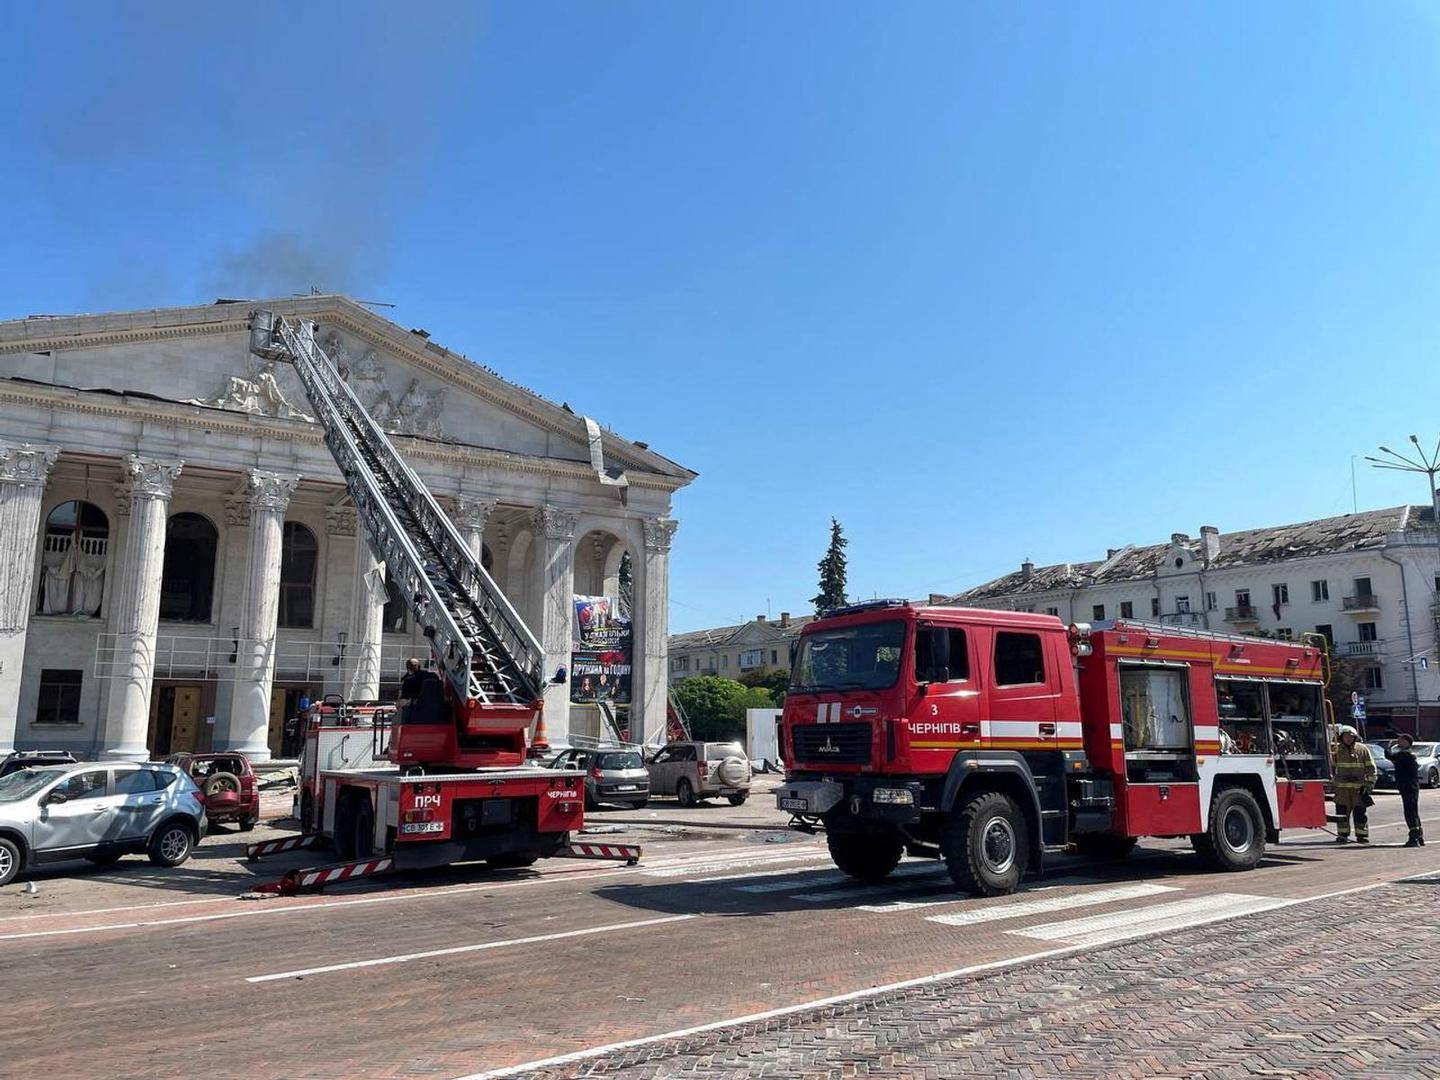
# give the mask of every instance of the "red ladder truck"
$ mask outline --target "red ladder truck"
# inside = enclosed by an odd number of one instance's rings
[[[1283,829],[1323,827],[1330,730],[1324,705],[1325,654],[1321,646],[1131,621],[1066,626],[1052,616],[879,601],[835,610],[806,626],[797,644],[781,724],[787,781],[776,796],[796,829],[824,832],[836,867],[861,880],[883,879],[906,853],[943,859],[956,886],[981,896],[1009,893],[1027,876],[1039,876],[1045,851],[1068,850],[1099,857],[1122,857],[1143,837],[1188,837],[1207,865],[1226,870],[1250,870]]]
[[[281,891],[387,870],[483,859],[497,866],[523,866],[554,854],[638,860],[639,848],[607,845],[603,854],[569,840],[583,825],[583,773],[539,767],[530,760],[532,749],[543,749],[543,649],[426,488],[361,404],[316,341],[314,325],[261,310],[252,312],[250,350],[260,357],[293,364],[371,545],[430,644],[437,676],[423,685],[415,701],[393,718],[372,703],[315,712],[306,749],[316,751],[302,796],[302,838],[254,845],[252,858],[325,838],[350,865],[289,874]],[[350,722],[375,741],[369,757],[389,763],[355,765],[352,755],[328,769],[319,759],[322,738]],[[565,682],[564,667],[551,682]]]

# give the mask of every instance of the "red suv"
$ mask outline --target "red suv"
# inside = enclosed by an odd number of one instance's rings
[[[250,761],[244,754],[232,752],[206,754],[175,754],[166,759],[167,763],[178,766],[189,775],[200,790],[200,799],[204,805],[209,823],[237,822],[243,832],[252,830],[259,819],[260,805],[257,779]]]

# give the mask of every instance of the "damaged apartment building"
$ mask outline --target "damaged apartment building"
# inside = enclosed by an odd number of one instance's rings
[[[1334,653],[1357,666],[1371,735],[1402,729],[1432,740],[1440,736],[1440,554],[1436,531],[1437,505],[1393,507],[1286,525],[1224,533],[1205,525],[1197,538],[1175,532],[1167,543],[1111,549],[1102,560],[1042,566],[1026,561],[1016,571],[954,596],[931,595],[932,603],[1052,614],[1070,623],[1133,619],[1240,634],[1260,634],[1297,639],[1304,632],[1319,632],[1333,644]]]

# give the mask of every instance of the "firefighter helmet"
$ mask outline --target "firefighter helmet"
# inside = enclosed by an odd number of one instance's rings
[[[1337,726],[1337,739],[1341,739],[1348,734],[1354,736],[1358,739],[1359,733],[1357,729],[1350,725],[1342,725]]]

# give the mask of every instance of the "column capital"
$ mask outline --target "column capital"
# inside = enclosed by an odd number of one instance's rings
[[[643,520],[644,541],[646,551],[656,553],[665,553],[670,550],[673,536],[679,525],[677,520],[666,517],[648,518]]]
[[[473,496],[459,495],[446,499],[446,510],[457,528],[479,530],[483,531],[497,504],[496,500]]]
[[[546,505],[536,508],[533,514],[533,521],[538,532],[547,539],[573,539],[578,523],[578,513],[558,507]]]
[[[183,468],[183,460],[166,461],[129,454],[125,459],[122,484],[118,488],[123,493],[126,501],[145,499],[169,500],[173,493],[174,482]]]
[[[249,506],[255,510],[284,512],[293,493],[301,478],[299,473],[280,473],[251,469],[246,472],[245,489]]]
[[[40,446],[25,443],[18,446],[0,446],[0,483],[16,485],[22,487],[42,487],[59,453],[58,447]]]

